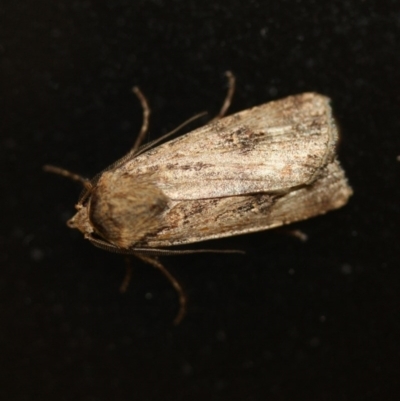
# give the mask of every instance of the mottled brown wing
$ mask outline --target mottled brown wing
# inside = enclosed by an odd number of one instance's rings
[[[136,246],[154,248],[191,243],[264,230],[312,217],[340,207],[347,203],[352,191],[338,162],[334,161],[324,168],[319,179],[309,186],[296,189],[282,196],[265,194],[246,195],[211,199],[174,201],[160,220],[160,228],[146,237],[144,241]]]
[[[188,199],[201,199],[260,193],[285,192],[292,188],[308,184],[317,178],[320,172],[334,157],[337,132],[332,116],[328,98],[314,93],[305,93],[269,103],[226,117],[148,151],[119,167],[115,173],[128,173],[133,178],[144,175],[149,177],[171,200]]]

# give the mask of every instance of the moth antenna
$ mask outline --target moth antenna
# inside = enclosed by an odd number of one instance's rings
[[[139,87],[136,86],[132,88],[133,93],[136,95],[140,102],[143,110],[143,120],[141,129],[132,149],[131,152],[136,153],[142,142],[146,133],[147,133],[149,125],[150,109],[146,98],[143,94],[139,88]]]
[[[179,310],[176,316],[173,321],[173,325],[179,325],[186,313],[187,305],[187,297],[181,285],[177,280],[158,260],[154,258],[149,257],[139,253],[135,253],[135,256],[142,260],[144,262],[150,264],[159,270],[169,281],[174,288],[178,295],[179,301],[179,306],[180,304]]]
[[[217,116],[214,117],[212,121],[222,118],[226,113],[231,104],[233,97],[235,89],[235,84],[236,80],[235,77],[231,71],[226,71],[225,74],[228,80],[228,91],[222,106]]]
[[[51,165],[44,165],[43,167],[43,171],[52,173],[66,177],[74,181],[79,182],[83,185],[85,189],[90,190],[92,190],[93,187],[89,179],[83,177],[79,175],[62,168]]]
[[[201,112],[190,118],[171,131],[161,137],[156,139],[153,141],[148,143],[139,149],[139,151],[135,153],[133,152],[132,151],[128,154],[130,154],[134,153],[135,155],[136,156],[140,154],[153,147],[160,142],[164,141],[164,140],[173,135],[180,130],[190,123],[206,115],[208,113],[206,112]]]
[[[141,130],[133,148],[129,153],[137,155],[153,147],[158,143],[173,135],[185,126],[195,120],[203,116],[208,113],[203,112],[196,115],[187,120],[172,131],[154,141],[147,144],[137,152],[144,138],[144,136],[148,129],[148,125],[150,110],[146,99],[138,87],[134,87],[133,91],[139,99],[142,105],[143,111],[143,122]],[[231,71],[226,71],[225,75],[228,79],[228,91],[222,106],[217,116],[210,121],[213,121],[221,118],[225,115],[231,104],[235,90],[235,85],[236,81],[235,77]]]
[[[135,256],[139,253],[142,255],[151,255],[152,257],[159,256],[164,256],[179,255],[199,253],[207,253],[230,254],[245,254],[245,252],[241,250],[223,250],[213,249],[175,250],[156,248],[140,248],[136,247],[129,249],[120,248],[106,241],[94,237],[90,234],[86,234],[85,237],[87,239],[95,246],[102,249],[115,253],[127,255],[135,255]]]

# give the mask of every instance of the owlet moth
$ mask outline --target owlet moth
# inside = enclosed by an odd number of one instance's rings
[[[134,146],[127,154],[90,180],[55,166],[44,166],[45,170],[66,176],[83,184],[84,188],[76,206],[77,212],[68,222],[69,227],[80,230],[88,240],[96,246],[112,252],[133,255],[159,269],[169,280],[179,294],[180,308],[174,321],[177,325],[185,315],[187,300],[181,285],[158,260],[157,256],[197,252],[236,252],[207,250],[174,250],[170,247],[269,229],[322,214],[345,205],[352,194],[352,190],[337,159],[336,149],[338,134],[328,98],[316,93],[305,93],[288,97],[224,117],[233,96],[235,80],[231,72],[227,72],[229,90],[220,112],[210,123],[184,135],[157,145],[173,132],[149,144],[141,145],[148,128],[150,110],[146,99],[138,88],[133,88],[143,107],[143,125]]]

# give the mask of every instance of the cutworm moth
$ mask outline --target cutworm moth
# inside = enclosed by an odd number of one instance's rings
[[[179,294],[180,307],[174,323],[180,323],[186,311],[186,297],[180,284],[156,258],[161,255],[204,252],[209,250],[174,250],[169,247],[269,229],[328,212],[345,205],[352,192],[337,158],[336,149],[338,134],[327,97],[316,93],[305,93],[274,101],[225,117],[233,95],[235,79],[228,71],[229,90],[219,115],[206,125],[184,135],[156,146],[160,140],[141,146],[148,127],[150,110],[145,98],[138,88],[133,88],[143,107],[143,125],[134,146],[127,154],[90,180],[57,167],[45,166],[45,170],[57,173],[81,182],[85,186],[76,206],[77,212],[68,222],[69,227],[78,229],[96,246],[112,252],[134,255],[158,268],[170,281]]]

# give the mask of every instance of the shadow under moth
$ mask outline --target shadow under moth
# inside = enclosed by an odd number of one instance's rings
[[[142,145],[143,139],[147,131],[150,111],[146,99],[136,86],[134,90],[143,107],[143,125],[134,146],[127,154],[90,180],[58,167],[44,166],[45,170],[66,176],[83,184],[84,188],[76,206],[77,212],[68,222],[69,227],[80,230],[88,240],[96,246],[113,252],[135,256],[159,269],[169,280],[179,295],[180,309],[173,323],[178,324],[185,315],[187,300],[181,285],[158,260],[158,256],[175,254],[207,252],[237,252],[241,251],[189,250],[175,250],[170,247],[269,229],[322,214],[345,205],[352,192],[337,158],[336,149],[338,134],[327,97],[316,93],[305,93],[274,101],[225,117],[234,92],[235,77],[228,71],[229,90],[219,115],[206,125],[175,139],[162,142],[177,130],[151,143]],[[128,274],[123,285],[125,289],[130,278]]]

